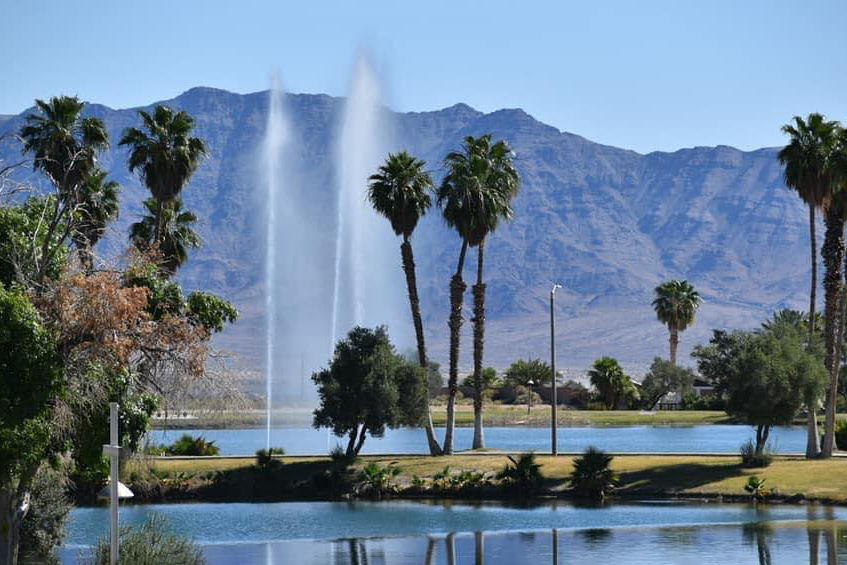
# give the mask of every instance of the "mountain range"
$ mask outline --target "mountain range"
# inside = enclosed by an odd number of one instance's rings
[[[687,278],[705,299],[694,325],[681,335],[680,358],[686,364],[693,345],[707,341],[713,328],[750,328],[783,307],[806,309],[809,277],[808,212],[794,193],[785,187],[774,147],[745,152],[727,146],[699,147],[645,154],[597,143],[540,122],[518,108],[482,113],[462,103],[436,111],[400,113],[385,109],[393,149],[405,148],[427,161],[436,178],[441,177],[443,155],[459,146],[464,136],[490,133],[511,143],[523,182],[515,204],[515,220],[501,226],[486,243],[487,306],[486,364],[502,369],[518,357],[549,357],[549,290],[554,281],[564,286],[557,294],[558,364],[577,374],[599,356],[612,355],[637,375],[656,356],[668,356],[668,331],[656,320],[651,305],[653,288],[665,279]],[[185,191],[185,204],[203,220],[198,230],[204,242],[177,276],[186,288],[204,288],[232,300],[242,312],[242,319],[216,338],[219,346],[237,353],[243,366],[261,368],[264,353],[263,296],[264,231],[257,224],[261,206],[257,176],[257,157],[265,131],[269,93],[238,94],[199,86],[163,103],[188,111],[197,120],[196,134],[206,139],[210,152]],[[433,212],[419,225],[414,237],[421,300],[431,357],[446,367],[448,283],[457,261],[460,241]],[[317,197],[331,202],[333,146],[345,99],[322,95],[286,94],[285,102],[301,141],[294,151]],[[91,102],[85,111],[104,120],[114,144],[101,155],[101,164],[123,187],[122,213],[98,251],[115,254],[125,248],[128,224],[139,218],[146,189],[126,168],[126,150],[116,145],[123,128],[137,125],[136,108],[117,110]],[[20,160],[20,147],[8,137],[0,145],[0,160]],[[0,116],[0,136],[19,127],[29,109],[16,116]],[[471,285],[475,275],[476,254],[470,251],[465,278]],[[470,366],[471,339],[463,340],[462,366]],[[470,318],[470,292],[466,301],[466,318]]]

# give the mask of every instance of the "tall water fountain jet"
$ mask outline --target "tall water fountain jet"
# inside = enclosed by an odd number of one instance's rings
[[[275,74],[269,94],[269,108],[264,150],[264,154],[267,193],[266,198],[267,207],[266,256],[265,274],[266,296],[265,306],[266,310],[266,382],[267,416],[266,422],[267,432],[266,444],[269,450],[271,441],[271,426],[273,398],[273,383],[275,371],[275,361],[274,356],[277,333],[277,312],[274,288],[276,284],[276,257],[278,244],[277,237],[277,203],[280,186],[280,158],[286,136],[286,125],[283,118],[281,103],[281,90],[279,77]]]
[[[338,181],[333,305],[331,345],[355,325],[373,326],[383,324],[388,325],[395,344],[406,345],[410,343],[411,327],[406,311],[402,273],[398,267],[395,237],[388,223],[374,212],[367,200],[368,177],[376,171],[390,148],[389,135],[388,113],[382,109],[380,84],[365,56],[359,56],[355,66],[338,139],[336,174]]]

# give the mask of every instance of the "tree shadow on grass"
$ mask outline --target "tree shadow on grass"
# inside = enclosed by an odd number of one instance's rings
[[[619,473],[619,483],[618,492],[625,494],[643,494],[676,493],[696,489],[705,485],[722,481],[729,478],[742,477],[748,469],[739,463],[735,464],[721,465],[694,463],[680,463],[653,467],[631,471],[626,471]]]

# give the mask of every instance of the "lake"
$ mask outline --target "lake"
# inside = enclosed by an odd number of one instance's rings
[[[664,453],[737,453],[741,444],[755,436],[754,428],[742,425],[697,425],[689,426],[568,427],[560,427],[558,431],[558,447],[560,452],[578,452],[591,445],[615,453],[659,452]],[[216,429],[152,430],[148,436],[153,443],[171,443],[184,433],[203,436],[208,440],[214,440],[223,455],[253,455],[255,451],[266,446],[267,432],[265,428],[247,429]],[[346,446],[346,438],[338,438],[324,429],[319,430],[306,426],[277,427],[271,430],[271,446],[284,448],[288,455],[320,455],[328,453],[337,443]],[[550,451],[550,429],[529,427],[493,427],[485,429],[486,447],[514,451]],[[403,429],[387,430],[383,438],[368,437],[363,447],[362,454],[417,453],[429,453],[423,429]],[[805,451],[806,431],[804,426],[775,427],[771,434],[771,444],[776,450],[786,453],[801,453]],[[455,429],[455,450],[471,449],[473,429],[464,427]],[[437,430],[439,439],[443,438],[444,429]]]
[[[392,501],[388,502],[343,502],[212,504],[129,505],[121,509],[122,524],[140,524],[152,513],[164,515],[176,531],[191,537],[202,545],[209,565],[320,565],[487,564],[592,563],[640,564],[721,562],[728,563],[813,563],[810,552],[829,565],[847,564],[847,511],[841,507],[665,502],[612,504],[601,507],[583,507],[561,502],[529,506],[477,503]],[[108,508],[75,508],[69,526],[67,545],[62,551],[62,561],[67,565],[76,564],[91,543],[108,532]]]

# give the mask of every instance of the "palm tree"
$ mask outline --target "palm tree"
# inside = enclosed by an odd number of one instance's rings
[[[677,350],[679,337],[679,332],[683,331],[694,322],[696,312],[702,301],[698,293],[687,280],[670,280],[658,286],[654,289],[655,298],[652,304],[659,320],[668,326],[670,337],[670,362],[676,365]]]
[[[396,235],[402,236],[403,241],[400,247],[403,269],[405,274],[412,316],[416,334],[419,363],[426,373],[428,363],[416,279],[415,263],[411,241],[411,237],[420,219],[432,205],[430,193],[434,185],[430,175],[425,169],[425,162],[417,159],[405,151],[395,154],[389,154],[384,164],[380,166],[378,172],[369,177],[368,197],[374,209],[389,220]],[[442,451],[434,432],[430,411],[425,424],[428,443],[431,455],[440,455]]]
[[[95,167],[80,189],[80,203],[77,216],[76,229],[72,235],[73,240],[78,250],[81,262],[86,271],[92,271],[94,261],[93,248],[102,237],[109,222],[117,218],[119,214],[119,184],[114,181],[106,181],[107,172]]]
[[[47,229],[38,257],[41,262],[36,269],[36,283],[41,283],[55,254],[73,232],[75,215],[81,200],[80,193],[89,174],[96,165],[96,154],[108,146],[108,134],[102,121],[96,118],[81,116],[85,104],[76,97],[61,96],[51,98],[48,103],[37,98],[36,105],[38,112],[27,115],[25,124],[20,131],[24,153],[33,153],[33,168],[44,173],[57,190],[57,197],[53,201],[46,218]],[[58,245],[50,245],[58,240]]]
[[[132,224],[130,228],[130,240],[137,249],[144,252],[157,248],[161,255],[159,267],[165,275],[172,276],[187,259],[189,248],[198,248],[202,242],[196,232],[192,229],[192,225],[197,221],[197,217],[191,212],[182,208],[182,199],[174,199],[162,207],[154,197],[143,201],[148,214],[138,222]],[[155,236],[157,221],[160,225],[160,238],[157,244]]]
[[[478,138],[466,137],[461,151],[448,153],[445,162],[448,172],[437,192],[437,199],[446,223],[460,234],[462,242],[458,266],[450,285],[451,311],[449,323],[450,331],[450,372],[448,384],[450,393],[448,402],[444,452],[451,453],[455,422],[454,413],[458,374],[458,363],[463,297],[466,286],[462,278],[467,247],[478,247],[477,283],[474,287],[474,405],[475,417],[474,448],[485,447],[482,426],[482,392],[484,385],[482,377],[482,360],[484,340],[484,308],[485,286],[483,281],[484,243],[486,236],[495,229],[501,219],[510,219],[512,214],[511,201],[519,188],[519,176],[511,161],[511,151],[505,140],[491,144],[491,135],[484,135]]]
[[[142,181],[146,184],[156,202],[155,241],[162,241],[162,213],[163,205],[177,198],[197,168],[202,158],[208,154],[204,140],[190,136],[195,120],[185,111],[175,112],[167,106],[157,105],[152,115],[144,111],[138,111],[146,131],[127,127],[119,144],[129,146],[128,167],[130,173],[139,170]]]
[[[824,439],[820,455],[824,457],[831,457],[835,447],[834,437],[839,367],[842,350],[845,300],[841,269],[845,256],[844,228],[847,215],[847,132],[838,124],[835,128],[830,144],[828,164],[825,168],[824,176],[830,184],[830,195],[824,205],[825,239],[822,248],[825,270],[824,284],[825,296],[825,361],[830,377],[830,385],[827,396],[824,429]]]

